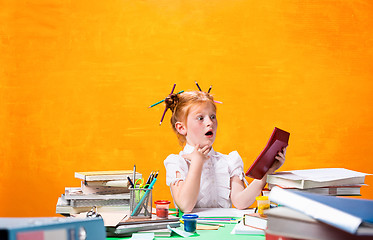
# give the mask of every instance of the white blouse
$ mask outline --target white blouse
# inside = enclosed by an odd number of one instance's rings
[[[195,208],[212,207],[228,208],[233,206],[230,199],[230,177],[237,176],[244,181],[243,162],[237,151],[233,151],[227,155],[216,152],[212,148],[208,155],[211,157],[205,161],[203,167],[201,177],[200,190]],[[166,170],[166,183],[168,186],[182,180],[185,180],[188,173],[190,162],[189,160],[183,158],[182,155],[192,153],[195,148],[187,144],[184,148],[178,155],[174,154],[169,155],[165,160],[164,163]],[[180,172],[181,178],[176,177],[176,172]]]

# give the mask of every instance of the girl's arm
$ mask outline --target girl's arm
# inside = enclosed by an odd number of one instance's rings
[[[211,150],[206,146],[200,150],[198,144],[194,150],[191,154],[184,155],[183,157],[191,161],[189,169],[185,181],[179,181],[171,185],[172,194],[176,204],[181,211],[186,212],[191,212],[196,204],[200,188],[200,184],[202,169],[204,163],[208,158],[207,154]],[[176,177],[180,179],[181,175],[179,172],[176,172]]]
[[[231,177],[231,199],[232,203],[236,208],[241,209],[245,209],[249,207],[255,202],[256,196],[259,196],[262,190],[266,184],[266,174],[261,180],[257,180],[257,179],[254,180],[245,188],[243,180],[242,180],[237,176],[235,176]]]
[[[276,160],[271,167],[267,172],[263,178],[259,180],[255,179],[245,188],[243,180],[236,176],[231,177],[231,199],[232,203],[236,208],[241,209],[245,209],[251,206],[255,202],[256,196],[260,195],[262,190],[266,184],[266,179],[268,174],[272,174],[279,168],[284,164],[285,158],[286,149],[284,148],[275,158]]]

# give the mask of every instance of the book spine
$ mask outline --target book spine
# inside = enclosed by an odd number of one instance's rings
[[[128,205],[129,207],[129,199],[112,199],[110,200],[71,200],[70,202],[70,206],[75,207],[87,207],[98,206],[96,207],[105,206],[124,205]]]
[[[84,182],[82,180],[81,189],[82,193],[85,194],[113,194],[128,193],[129,191],[129,189],[128,188],[120,187],[102,186],[91,186],[84,184]]]
[[[277,185],[289,187],[302,189],[304,185],[303,181],[301,180],[289,180],[284,178],[280,178],[275,175],[268,175],[267,178],[267,183],[275,185]]]
[[[282,189],[278,187],[274,187],[271,191],[269,196],[270,200],[281,205],[288,207],[301,212],[313,218],[321,221],[346,231],[354,235],[362,221],[361,219],[352,215],[339,210],[329,206],[313,200],[292,192]]]
[[[281,234],[274,234],[269,231],[265,231],[265,239],[268,240],[298,240],[307,239],[305,238],[298,238],[288,237]]]

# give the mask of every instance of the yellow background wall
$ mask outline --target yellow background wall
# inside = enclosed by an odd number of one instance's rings
[[[171,199],[166,183],[163,161],[170,153],[178,153],[181,149],[169,125],[170,111],[163,125],[158,124],[165,106],[147,107],[167,96],[173,84],[177,84],[176,91],[196,89],[194,80],[206,91],[211,84],[214,97],[225,103],[218,106],[219,129],[214,149],[225,154],[236,149],[243,158],[246,170],[262,150],[275,126],[291,132],[286,162],[282,170],[328,167],[342,167],[373,174],[372,156],[373,116],[372,110],[373,94],[373,3],[369,1],[337,1],[333,0],[305,1],[288,0],[278,1],[220,0],[216,1],[178,0],[48,1],[1,1],[0,26],[0,216],[54,216],[57,199],[66,187],[80,186],[80,181],[74,178],[75,171],[132,169],[135,162],[139,171],[147,176],[152,170],[160,169],[159,181],[155,185],[154,199]],[[363,197],[373,199],[373,191],[371,186],[362,188]],[[365,183],[373,186],[373,178],[368,176]]]

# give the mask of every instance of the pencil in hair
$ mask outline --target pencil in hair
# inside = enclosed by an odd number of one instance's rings
[[[197,88],[198,86],[199,91],[203,91],[202,90],[197,82],[198,81],[195,81]]]
[[[165,114],[168,108],[167,106],[166,106],[161,119],[160,122],[160,126],[162,124]]]
[[[211,84],[207,93],[211,93],[210,92],[212,88],[212,85]]]
[[[168,108],[167,105],[166,106],[161,119],[160,124],[160,126],[164,118],[165,114],[166,113]],[[170,94],[171,95],[174,91],[176,84],[176,82],[173,86],[172,90]]]

